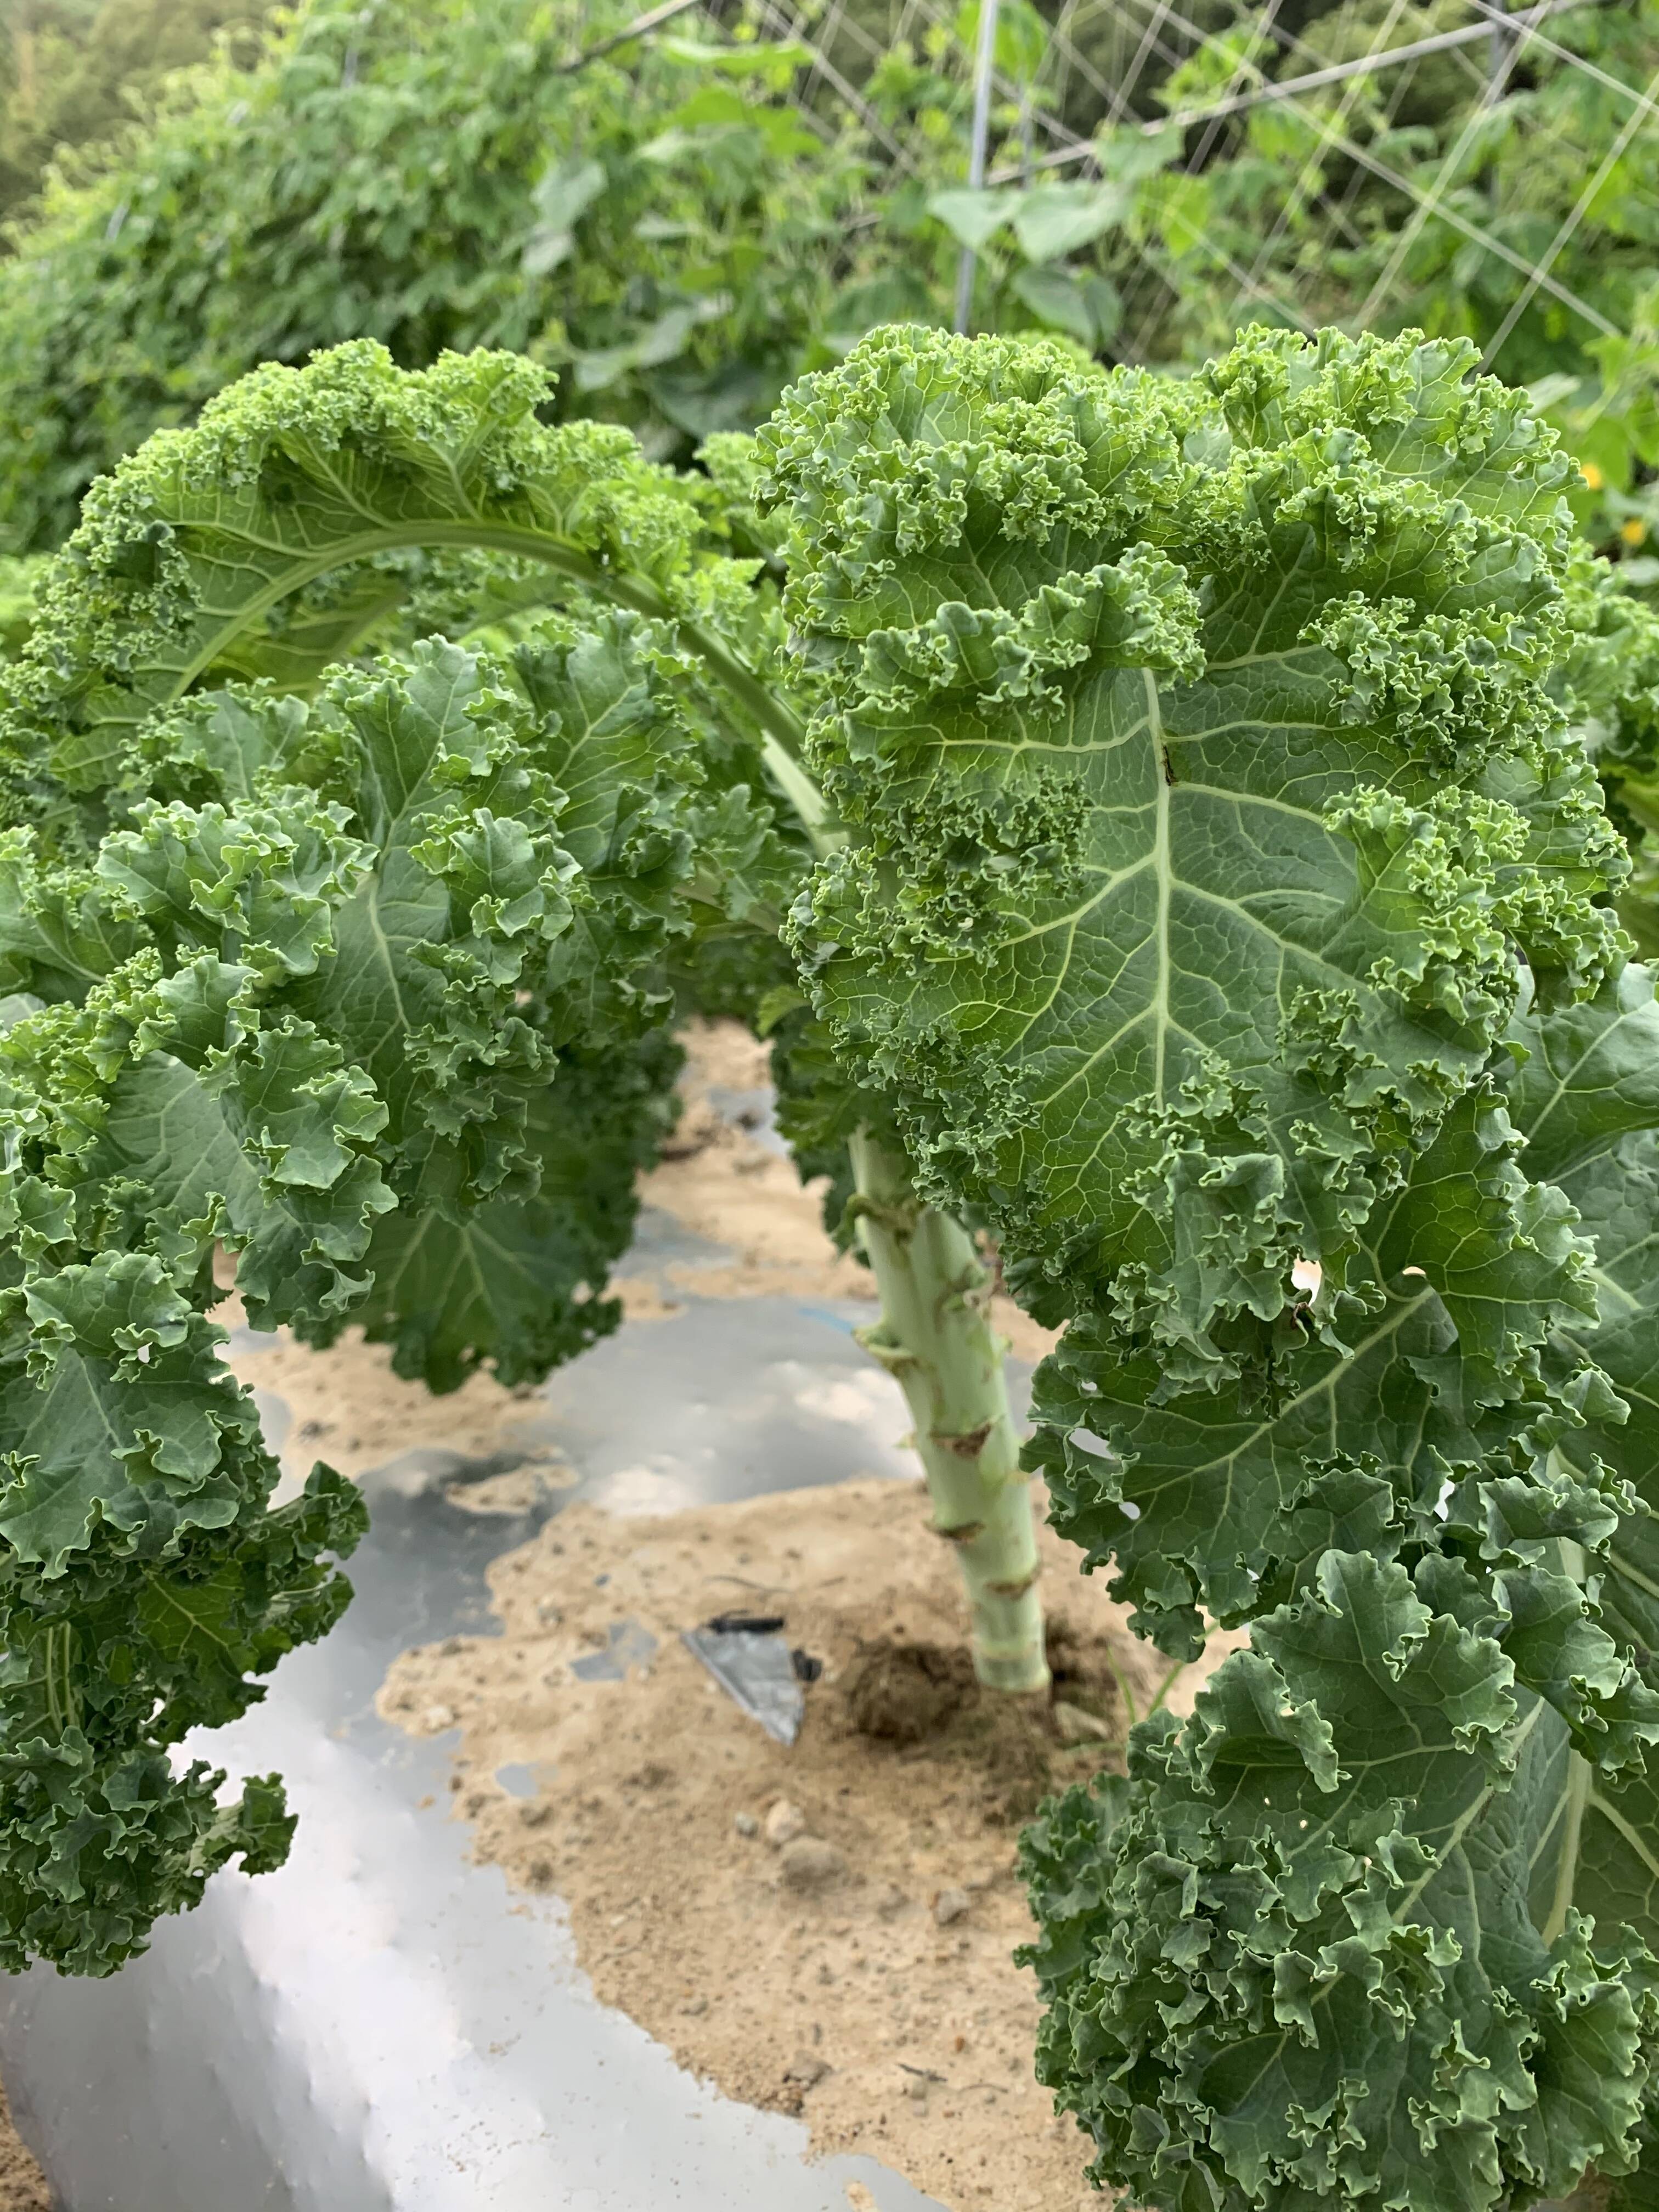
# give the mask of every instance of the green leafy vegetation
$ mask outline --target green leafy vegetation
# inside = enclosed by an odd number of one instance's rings
[[[1475,42],[1443,5],[1001,9],[988,181],[963,183],[973,3],[923,31],[884,0],[623,37],[633,11],[453,0],[264,9],[28,0],[0,48],[0,1966],[108,1973],[226,1864],[280,1865],[292,1831],[279,1780],[174,1766],[182,1737],[243,1713],[280,1657],[338,1618],[362,1504],[325,1466],[287,1505],[214,1318],[227,1252],[250,1321],[320,1345],[357,1326],[430,1389],[533,1382],[617,1326],[607,1283],[674,1106],[679,1021],[719,1011],[774,1036],[782,1127],[882,1293],[868,1347],[907,1392],[939,1529],[962,1560],[980,1678],[1017,1692],[1047,1683],[1030,1521],[973,1222],[1027,1310],[1066,1333],[1036,1377],[1031,1444],[1058,1525],[1172,1660],[1220,1624],[1249,1632],[1181,1723],[1159,1711],[1133,1731],[1127,1765],[1048,1805],[1024,1840],[1045,2010],[1037,2065],[1111,2185],[1167,2212],[1486,2212],[1594,2188],[1620,2209],[1651,2195],[1659,2014],[1659,643],[1655,275],[1656,0],[1570,9]],[[976,264],[972,343],[943,337],[963,248]]]
[[[0,222],[11,222],[40,193],[47,167],[120,139],[153,108],[178,73],[210,59],[220,41],[229,38],[250,59],[254,33],[269,11],[268,0],[13,0],[0,27]]]
[[[1474,348],[1256,335],[1186,386],[1081,376],[1041,348],[887,336],[798,391],[763,436],[765,493],[793,513],[787,608],[835,694],[813,756],[851,829],[792,924],[818,1011],[863,1085],[890,1096],[923,1180],[987,1212],[1028,1302],[1072,1328],[1037,1378],[1034,1459],[1049,1475],[1057,1517],[1172,1655],[1196,1650],[1206,1616],[1252,1628],[1182,1725],[1161,1714],[1133,1733],[1127,1790],[1061,1801],[1028,1845],[1048,2011],[1038,2069],[1095,2138],[1097,2176],[1150,2205],[1530,2202],[1634,2166],[1654,2032],[1644,1765],[1659,1722],[1644,1618],[1659,1030],[1612,902],[1629,872],[1560,690],[1579,573],[1558,446],[1516,394],[1466,383]]]
[[[785,1120],[805,1168],[830,1171],[883,1291],[871,1342],[915,1408],[938,1527],[958,1541],[984,1680],[1034,1691],[1046,1680],[1024,1493],[968,1220],[989,1224],[1016,1294],[1066,1335],[1037,1376],[1033,1445],[1060,1525],[1171,1657],[1194,1653],[1212,1620],[1249,1629],[1183,1724],[1157,1713],[1133,1732],[1129,1770],[1048,1807],[1026,1841],[1047,2013],[1039,2069],[1094,2141],[1097,2176],[1151,2207],[1508,2206],[1636,2168],[1658,2024],[1648,1759],[1659,1735],[1651,1547],[1659,1017],[1637,950],[1653,943],[1655,618],[1583,545],[1582,485],[1539,400],[1482,379],[1468,337],[1346,340],[1258,328],[1193,377],[1094,367],[1078,343],[886,328],[848,349],[793,322],[766,376],[812,360],[753,443],[723,430],[682,475],[619,424],[578,416],[541,362],[465,343],[434,309],[413,374],[371,339],[252,374],[121,462],[37,585],[4,680],[0,1224],[0,1914],[5,1958],[108,1972],[228,1859],[277,1863],[289,1821],[272,1778],[222,1807],[216,1773],[168,1766],[180,1735],[243,1710],[280,1656],[336,1617],[360,1509],[326,1468],[286,1508],[213,1320],[216,1249],[233,1252],[250,1318],[322,1343],[358,1322],[435,1389],[483,1364],[529,1381],[616,1324],[605,1278],[631,1233],[634,1180],[672,1120],[677,1019],[713,1006],[777,1029]],[[947,268],[967,225],[1038,258],[1113,251],[1129,218],[1031,188],[1000,207],[912,204],[920,252]],[[638,355],[599,393],[656,446],[708,427]],[[566,169],[539,198],[549,280],[612,191]],[[746,62],[664,50],[647,71],[711,68],[759,116],[795,63],[751,47]],[[761,121],[726,116],[782,167],[807,155]],[[1175,175],[1170,143],[1120,177],[1125,196]],[[313,8],[280,50],[293,68],[333,20]]]
[[[123,465],[40,583],[29,641],[7,672],[10,829],[0,847],[0,1111],[13,1138],[4,1526],[14,1653],[52,1631],[49,1685],[19,1673],[9,1725],[31,1761],[15,1794],[15,1953],[107,1972],[228,1856],[275,1864],[288,1829],[274,1780],[222,1813],[203,1771],[165,1789],[165,1749],[185,1727],[240,1711],[282,1651],[325,1630],[347,1592],[329,1563],[358,1533],[353,1493],[319,1468],[305,1514],[267,1510],[274,1474],[252,1408],[220,1363],[214,1251],[230,1251],[249,1320],[325,1344],[349,1321],[392,1346],[398,1370],[448,1390],[485,1360],[506,1382],[538,1378],[617,1325],[605,1277],[632,1236],[635,1176],[673,1120],[674,1016],[705,1003],[757,1012],[786,970],[775,933],[814,848],[834,836],[795,755],[799,711],[763,678],[781,643],[766,558],[728,554],[744,457],[711,454],[716,478],[678,479],[614,426],[538,422],[545,373],[505,355],[452,356],[412,376],[362,343],[295,370],[265,368]],[[936,1332],[917,1350],[890,1333],[881,1354],[929,1398],[949,1485],[938,1504],[983,1602],[975,1652],[988,1681],[1025,1690],[1047,1682],[1026,1488],[971,1240],[908,1192],[902,1159],[887,1164],[865,1226],[890,1310]],[[216,1607],[216,1704],[173,1696],[170,1610]],[[497,652],[415,635],[469,600]],[[158,1638],[106,1649],[108,1618],[161,1607]],[[363,629],[402,622],[401,647],[327,665]]]
[[[104,149],[78,155],[17,228],[0,276],[0,545],[15,554],[61,543],[87,485],[160,426],[183,422],[247,368],[368,336],[415,368],[451,347],[505,346],[562,371],[556,408],[635,427],[652,456],[683,461],[710,434],[757,425],[793,375],[835,362],[875,325],[950,322],[961,247],[975,250],[975,329],[1059,334],[1103,360],[1196,363],[1256,319],[1471,335],[1510,383],[1528,384],[1588,472],[1568,495],[1591,539],[1648,585],[1658,460],[1651,231],[1659,133],[1643,126],[1659,52],[1657,0],[1568,8],[1493,46],[1459,9],[1340,0],[1252,12],[1201,0],[1182,7],[1003,5],[988,183],[967,190],[964,135],[976,14],[972,4],[926,22],[885,0],[793,15],[743,10],[716,27],[692,15],[629,41],[623,0],[580,14],[537,0],[416,0],[402,6],[307,0],[293,15],[192,72]],[[61,48],[115,71],[143,9]],[[172,9],[167,37],[200,44],[198,16]],[[97,137],[88,117],[42,124],[73,143]],[[65,25],[84,21],[73,0],[49,0]]]
[[[260,361],[301,362],[313,349],[366,336],[386,343],[404,366],[429,364],[445,349],[501,344],[568,368],[564,406],[635,422],[662,451],[765,414],[829,308],[830,283],[862,170],[857,145],[808,128],[777,93],[796,70],[789,52],[744,47],[742,74],[671,40],[628,47],[572,74],[572,59],[629,19],[620,7],[591,12],[581,35],[569,14],[514,0],[422,0],[414,7],[313,0],[251,70],[224,61],[87,184],[54,185],[0,276],[0,526],[15,551],[52,545],[66,533],[84,486],[161,424],[186,421],[218,390]]]

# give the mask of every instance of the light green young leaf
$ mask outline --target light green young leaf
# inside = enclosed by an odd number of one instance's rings
[[[961,187],[934,192],[927,201],[927,211],[939,219],[967,250],[976,252],[1011,219],[1022,198],[1018,191]]]
[[[543,276],[561,264],[572,252],[576,222],[605,188],[607,175],[602,163],[591,160],[585,162],[566,161],[551,167],[538,185],[534,197],[539,221],[528,237],[523,251],[522,265],[526,276]]]
[[[1086,279],[1065,268],[1030,267],[1018,271],[1011,283],[1011,290],[1048,325],[1076,338],[1082,344],[1091,347],[1109,338],[1115,313],[1121,313],[1115,289],[1101,279]],[[1103,328],[1102,308],[1107,327]]]
[[[1133,187],[1113,181],[1091,184],[1035,185],[1021,192],[1012,216],[1014,234],[1025,258],[1034,264],[1063,259],[1123,222],[1134,204]]]

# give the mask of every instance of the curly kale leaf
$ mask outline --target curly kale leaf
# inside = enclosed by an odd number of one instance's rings
[[[1339,2186],[1361,2202],[1388,2202],[1389,2177],[1462,2134],[1465,2203],[1565,2192],[1589,2165],[1611,2179],[1634,2162],[1656,2030],[1653,1751],[1659,1705],[1659,1018],[1649,976],[1632,966],[1586,1003],[1520,1013],[1506,1037],[1508,1155],[1554,1180],[1551,1211],[1570,1205],[1571,1295],[1534,1308],[1516,1345],[1516,1395],[1488,1404],[1468,1390],[1467,1340],[1435,1250],[1468,1249],[1441,1179],[1420,1213],[1401,1195],[1418,1273],[1396,1267],[1362,1343],[1295,1350],[1258,1403],[1228,1389],[1152,1408],[1139,1360],[1097,1327],[1074,1333],[1038,1384],[1060,1523],[1116,1567],[1167,1639],[1192,1635],[1199,1606],[1254,1623],[1251,1653],[1227,1663],[1176,1747],[1143,1743],[1122,1827],[1070,1846],[1086,1905],[1061,1913],[1058,1877],[1032,1867],[1053,1935],[1032,1956],[1051,1994],[1044,2075],[1096,2135],[1103,2172],[1155,2205],[1176,2202],[1182,2172],[1205,2171],[1214,2202],[1291,2203],[1304,2186]],[[1412,2018],[1504,2070],[1474,2033],[1492,2023],[1492,1996],[1466,1978],[1476,1954],[1520,1960],[1500,1977],[1528,2019],[1510,2092],[1443,2110],[1373,2053],[1389,2006],[1386,1974],[1297,1909],[1258,1945],[1231,1905],[1255,1780],[1246,1775],[1227,1838],[1208,1809],[1219,1771],[1239,1761],[1259,1777],[1279,1732],[1298,1743],[1297,1836],[1329,1836],[1338,1767],[1351,1773],[1387,1692],[1372,1663],[1346,1688],[1282,1633],[1387,1562],[1448,1642],[1454,1629],[1510,1687],[1499,1758],[1455,1857],[1424,1815],[1437,1787],[1413,1748],[1401,1760],[1399,1834],[1436,1853],[1431,1880],[1385,1899],[1396,1935],[1456,1943],[1457,1969]],[[1147,1866],[1178,1859],[1191,1914],[1213,1930],[1207,1898],[1232,1929],[1206,1948],[1192,1929],[1142,1939],[1116,1924],[1148,1920]],[[1236,1974],[1220,2018],[1215,1972],[1240,1942],[1279,1962],[1268,2029]],[[1282,1997],[1310,1959],[1328,1985],[1331,2009],[1310,2013],[1310,2043]],[[1253,1844],[1281,1898],[1284,1828],[1264,1802]],[[1259,1718],[1215,1752],[1214,1717],[1249,1691]],[[1535,1235],[1489,1269],[1500,1291],[1541,1259]],[[1160,2042],[1139,2027],[1155,1989],[1164,2020],[1185,2002],[1180,2032]],[[1480,1934],[1429,1909],[1449,1882]],[[1066,1837],[1093,1815],[1060,1808],[1048,1826]],[[1389,2162],[1401,2103],[1418,2134]],[[1109,2086],[1134,2080],[1158,2125]],[[1339,2051],[1352,2078],[1345,2088],[1328,2070]],[[1185,2001],[1171,1992],[1202,1954]],[[1211,2087],[1252,2085],[1234,2102]]]
[[[362,1517],[354,1492],[320,1469],[303,1501],[270,1510],[276,1467],[260,1446],[255,1408],[221,1363],[211,1261],[216,1243],[233,1250],[249,1318],[325,1341],[354,1317],[394,1346],[399,1370],[451,1389],[483,1359],[508,1382],[537,1377],[616,1324],[604,1279],[632,1231],[635,1176],[672,1118],[676,1052],[661,1022],[693,892],[728,916],[742,904],[732,884],[771,830],[739,781],[710,793],[691,729],[674,701],[674,639],[621,614],[545,636],[508,668],[440,641],[331,677],[308,706],[255,685],[193,697],[149,720],[110,800],[113,824],[75,861],[53,860],[30,831],[9,834],[0,873],[0,935],[9,1027],[0,1039],[0,1903],[9,1966],[46,1955],[77,1972],[106,1972],[143,1946],[155,1915],[193,1903],[216,1866],[279,1863],[291,1826],[270,1778],[222,1804],[223,1777],[198,1764],[175,1777],[166,1750],[191,1728],[233,1718],[284,1650],[326,1632],[348,1593],[327,1559],[350,1548]],[[698,842],[702,807],[716,810],[722,835]]]
[[[890,1099],[925,1179],[996,1227],[1028,1302],[1073,1325],[1036,1384],[1035,1457],[1048,1475],[1055,1518],[1171,1652],[1194,1652],[1211,1619],[1251,1626],[1182,1727],[1162,1716],[1136,1733],[1126,1785],[1061,1800],[1027,1846],[1048,2011],[1040,2071],[1096,2139],[1097,2179],[1169,2212],[1522,2203],[1633,2167],[1659,2024],[1659,1934],[1639,1873],[1659,1717],[1650,1528],[1656,1086],[1652,997],[1612,909],[1629,867],[1573,720],[1583,630],[1555,443],[1517,396],[1469,378],[1467,346],[1255,333],[1188,386],[1084,372],[1045,348],[889,332],[795,389],[761,441],[766,497],[788,523],[787,611],[826,704],[811,742],[850,833],[791,915],[814,1010],[854,1082]]]
[[[103,819],[95,794],[130,784],[136,767],[167,757],[155,729],[199,685],[234,678],[272,678],[286,691],[312,691],[331,663],[398,628],[420,633],[519,617],[551,596],[632,610],[661,623],[781,787],[817,817],[823,806],[797,763],[799,721],[771,678],[782,641],[774,592],[756,591],[763,561],[730,556],[731,526],[706,483],[648,464],[627,431],[589,422],[547,428],[536,418],[552,392],[546,373],[508,354],[447,356],[418,374],[398,370],[383,348],[362,340],[316,356],[301,370],[268,364],[218,397],[191,430],[157,434],[88,495],[82,524],[43,580],[39,622],[5,677],[0,767],[5,819],[38,823],[69,851],[97,838]]]
[[[1620,901],[1620,915],[1646,959],[1659,955],[1659,610],[1620,586],[1619,571],[1581,546],[1575,550],[1565,583],[1570,645],[1554,685],[1595,764],[1611,818],[1629,846],[1634,872]]]
[[[355,1490],[327,1468],[315,1471],[303,1496],[272,1511],[264,1504],[277,1470],[255,1447],[232,1450],[235,1512],[222,1527],[185,1530],[137,1553],[95,1540],[55,1576],[7,1554],[0,1575],[0,1966],[16,1972],[38,1956],[71,1973],[107,1974],[144,1948],[158,1917],[198,1903],[208,1878],[234,1856],[252,1874],[282,1864],[295,1826],[276,1776],[247,1778],[235,1800],[221,1802],[225,1776],[198,1759],[176,1773],[167,1753],[192,1728],[229,1722],[264,1693],[248,1674],[267,1673],[288,1650],[325,1634],[349,1601],[350,1589],[329,1560],[352,1550],[365,1522]]]
[[[813,726],[815,756],[853,832],[791,922],[819,1010],[863,1082],[896,1097],[924,1176],[988,1212],[1016,1261],[1049,1277],[1064,1309],[1107,1310],[1158,1339],[1165,1374],[1180,1382],[1224,1380],[1291,1302],[1294,1262],[1318,1263],[1334,1303],[1372,1209],[1458,1098],[1478,1085],[1516,1003],[1518,954],[1560,995],[1591,990],[1623,948],[1600,899],[1626,865],[1546,686],[1560,636],[1561,457],[1498,387],[1462,384],[1465,350],[1407,343],[1258,347],[1187,392],[1128,371],[1092,377],[1050,349],[895,331],[796,388],[762,441],[769,496],[790,513],[788,611],[836,703]]]
[[[1201,1693],[1184,1728],[1163,1715],[1134,1732],[1129,1788],[1116,1807],[1073,1796],[1049,1812],[1027,1866],[1052,1934],[1030,1953],[1048,1997],[1038,2070],[1095,2137],[1097,2172],[1149,2206],[1297,2206],[1335,2195],[1351,2205],[1487,2205],[1566,2193],[1592,2162],[1607,2176],[1630,2171],[1658,2009],[1655,1962],[1640,1939],[1559,1901],[1552,1862],[1582,1820],[1563,1727],[1547,1704],[1516,1694],[1510,1662],[1491,1639],[1425,1602],[1401,1565],[1332,1550],[1304,1595],[1256,1622],[1250,1650],[1233,1656]]]
[[[560,1053],[551,1084],[531,1103],[526,1139],[538,1173],[534,1197],[488,1200],[455,1217],[405,1207],[378,1221],[364,1261],[373,1285],[347,1318],[371,1340],[392,1344],[394,1370],[441,1392],[455,1389],[485,1359],[503,1385],[535,1381],[615,1329],[621,1318],[620,1304],[603,1293],[608,1272],[630,1243],[637,1213],[636,1175],[653,1163],[678,1109],[673,1084],[683,1057],[665,1029],[656,1027],[635,1041]],[[343,1322],[313,1307],[295,1326],[304,1341],[325,1344],[337,1336]]]
[[[545,429],[535,417],[551,389],[546,373],[507,354],[448,356],[418,374],[397,370],[383,347],[362,340],[319,356],[301,370],[268,364],[211,401],[193,429],[156,434],[89,493],[82,525],[43,584],[34,633],[9,675],[13,744],[72,790],[94,791],[118,780],[141,726],[234,651],[265,611],[327,573],[401,547],[471,546],[524,554],[612,594],[634,591],[652,613],[668,611],[659,586],[685,563],[698,519],[670,472],[645,463],[627,431],[587,422]],[[319,640],[310,665],[319,669],[342,642],[332,632]]]

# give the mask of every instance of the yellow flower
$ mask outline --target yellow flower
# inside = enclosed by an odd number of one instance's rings
[[[1582,476],[1589,488],[1595,492],[1602,489],[1605,481],[1603,474],[1598,466],[1593,463],[1587,462],[1580,465]]]
[[[1644,542],[1648,535],[1648,527],[1645,522],[1637,518],[1631,518],[1620,526],[1620,536],[1625,544],[1636,548]]]

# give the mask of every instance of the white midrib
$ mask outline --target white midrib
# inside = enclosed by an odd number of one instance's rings
[[[1159,1106],[1164,1102],[1166,1042],[1170,1022],[1170,947],[1169,919],[1172,878],[1170,846],[1170,788],[1161,713],[1155,675],[1149,670],[1143,672],[1147,705],[1147,724],[1155,795],[1155,830],[1152,861],[1158,886],[1156,925],[1158,970],[1154,1013],[1156,1042],[1155,1094]]]
[[[1482,1788],[1457,1817],[1436,1850],[1434,1863],[1389,1908],[1389,1918],[1395,1926],[1401,1925],[1433,1877],[1458,1847],[1468,1832],[1507,1784],[1507,1775],[1503,1782],[1492,1781]],[[1516,1758],[1545,1709],[1540,1699],[1521,1721],[1511,1741],[1510,1749]]]
[[[1584,1813],[1590,1797],[1592,1775],[1589,1763],[1577,1752],[1568,1752],[1569,1765],[1555,1893],[1549,1913],[1539,1932],[1547,1945],[1563,1932],[1574,1895]]]

